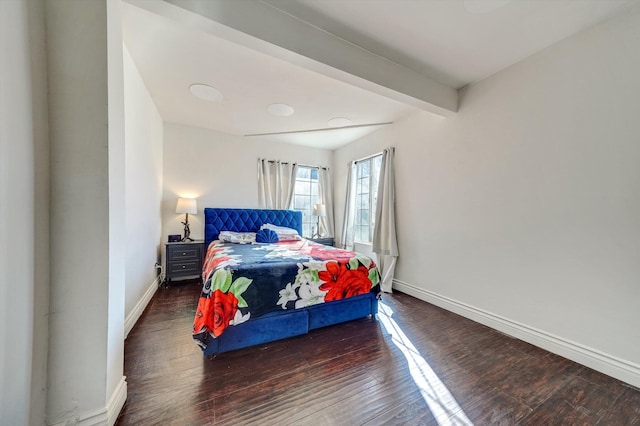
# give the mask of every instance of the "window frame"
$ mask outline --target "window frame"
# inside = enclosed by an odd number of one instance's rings
[[[358,243],[371,244],[373,239],[373,233],[375,225],[375,214],[381,162],[382,162],[382,154],[377,154],[370,157],[355,162],[355,186],[354,190],[355,194],[354,231],[354,242]],[[364,176],[365,165],[367,173]]]
[[[319,166],[314,166],[298,165],[295,181],[295,185],[291,208],[294,210],[302,211],[302,236],[306,238],[312,238],[315,230],[317,234],[318,218],[313,213],[313,205],[319,203],[320,191]],[[309,194],[306,194],[298,192],[300,186],[309,184]],[[309,170],[309,178],[301,176],[301,170],[304,174],[304,169]],[[299,201],[304,198],[309,198],[308,209],[305,202]],[[300,207],[301,203],[304,207]],[[315,179],[314,175],[315,170]]]

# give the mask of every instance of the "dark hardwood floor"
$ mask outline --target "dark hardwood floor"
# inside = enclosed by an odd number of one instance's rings
[[[116,425],[206,425],[210,424],[301,425],[380,425],[397,424],[422,425],[640,425],[640,391],[612,378],[404,294],[385,295],[378,319],[364,319],[313,331],[307,335],[220,355],[214,359],[204,358],[189,334],[201,286],[193,281],[159,289],[125,342],[125,372],[128,384],[128,398]]]

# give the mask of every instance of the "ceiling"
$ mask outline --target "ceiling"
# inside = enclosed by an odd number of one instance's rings
[[[429,94],[414,102],[410,91],[420,92],[425,86],[433,93],[455,94],[455,90],[483,79],[571,35],[639,4],[639,0],[279,0],[233,2],[224,0],[207,0],[206,6],[213,6],[210,15],[194,13],[183,8],[183,4],[198,10],[205,8],[196,0],[129,0],[123,6],[123,35],[125,43],[164,121],[211,129],[234,135],[333,149],[357,139],[421,108]],[[196,98],[188,89],[194,83],[211,85],[222,93],[223,99],[212,102]],[[288,117],[271,115],[266,109],[272,103],[286,103],[296,111]],[[344,128],[331,128],[327,121],[337,117],[348,117],[352,123]],[[305,47],[303,31],[309,31],[311,44]],[[265,19],[246,19],[254,12]],[[204,25],[215,20],[215,32]],[[268,21],[271,14],[281,21]],[[332,52],[342,52],[342,56],[331,56]]]

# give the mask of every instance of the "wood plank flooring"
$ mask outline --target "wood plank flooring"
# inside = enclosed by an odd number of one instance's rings
[[[640,425],[640,391],[612,378],[404,294],[384,295],[378,318],[361,320],[313,331],[307,335],[220,355],[213,359],[204,357],[191,338],[191,328],[200,288],[194,281],[159,289],[125,342],[125,372],[128,384],[128,397],[116,425],[386,425]]]

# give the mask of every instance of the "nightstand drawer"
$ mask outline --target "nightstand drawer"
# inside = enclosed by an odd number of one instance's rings
[[[179,276],[196,275],[200,275],[200,268],[201,264],[199,260],[194,260],[189,262],[170,262],[168,265],[168,274],[175,277]]]
[[[317,243],[325,245],[332,246],[334,245],[334,238],[332,237],[319,237],[317,238],[311,238],[310,240]]]
[[[199,259],[201,251],[199,247],[191,247],[184,245],[173,247],[169,246],[167,252],[167,259],[170,261],[179,261],[186,260]]]

